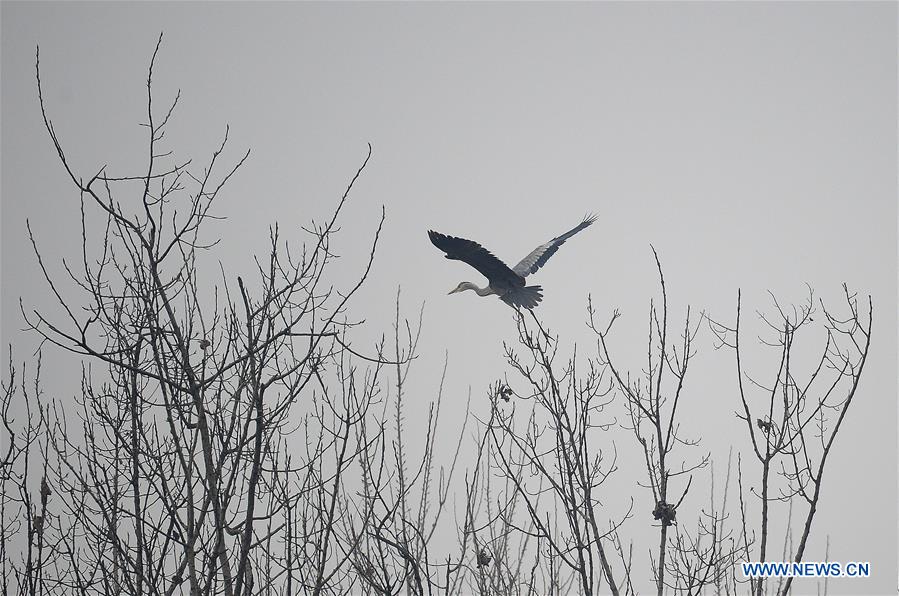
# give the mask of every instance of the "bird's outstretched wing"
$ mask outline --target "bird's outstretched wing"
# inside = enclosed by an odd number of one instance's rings
[[[515,285],[522,285],[521,277],[486,249],[476,242],[461,238],[444,235],[429,229],[428,234],[431,241],[434,245],[445,253],[446,258],[465,262],[477,270],[489,280],[492,284],[507,285],[511,282]]]
[[[586,217],[581,223],[569,231],[539,246],[518,263],[513,269],[516,274],[523,277],[535,272],[546,263],[548,259],[552,256],[565,241],[580,231],[584,229],[596,221],[596,216],[591,215]]]

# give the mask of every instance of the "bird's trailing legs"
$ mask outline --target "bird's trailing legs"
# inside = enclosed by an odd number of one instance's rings
[[[534,313],[533,309],[524,309],[530,314],[533,319],[540,330],[545,340],[550,343],[554,340],[549,334],[543,327],[539,320]],[[522,324],[523,321],[522,309],[518,307],[514,307],[516,314]]]
[[[528,309],[529,312],[548,343],[551,343],[553,340],[551,336],[548,333],[542,326],[539,320],[534,313],[533,309]]]

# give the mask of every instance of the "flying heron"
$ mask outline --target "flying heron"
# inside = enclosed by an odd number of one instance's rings
[[[445,235],[429,230],[428,234],[432,243],[445,253],[445,258],[463,261],[477,270],[488,279],[488,285],[482,288],[473,283],[466,281],[461,282],[450,294],[472,289],[480,296],[496,295],[507,304],[514,308],[521,307],[532,310],[542,299],[542,289],[540,285],[526,286],[525,277],[541,268],[566,240],[590,225],[596,220],[596,216],[587,216],[582,222],[567,232],[539,246],[518,263],[514,268],[510,268],[486,249],[474,241]]]

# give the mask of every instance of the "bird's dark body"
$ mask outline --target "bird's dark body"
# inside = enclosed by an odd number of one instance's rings
[[[505,290],[525,286],[525,279],[511,270],[508,266],[482,246],[476,242],[458,237],[448,236],[429,230],[429,236],[433,244],[445,252],[445,258],[452,260],[460,260],[472,266],[488,279],[492,288]]]
[[[538,270],[558,249],[567,239],[593,223],[596,217],[589,217],[571,230],[538,247],[513,269],[476,242],[462,238],[449,236],[430,230],[428,234],[431,242],[445,253],[445,258],[465,262],[477,270],[489,280],[488,288],[478,288],[472,284],[465,288],[465,281],[455,291],[474,288],[480,296],[495,294],[512,307],[534,308],[542,299],[542,288],[538,286],[526,286],[526,276]]]

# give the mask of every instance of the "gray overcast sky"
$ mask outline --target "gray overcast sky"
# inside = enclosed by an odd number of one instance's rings
[[[352,197],[339,249],[348,267],[363,260],[382,204],[388,219],[372,279],[353,311],[368,320],[364,334],[388,330],[397,286],[410,315],[426,301],[421,357],[411,379],[424,404],[435,391],[444,352],[449,352],[448,397],[463,402],[470,386],[477,412],[486,412],[485,386],[503,374],[502,341],[514,333],[510,312],[497,299],[445,294],[461,280],[484,281],[466,265],[443,260],[424,234],[430,228],[479,241],[512,265],[536,245],[573,226],[587,212],[599,213],[597,224],[570,240],[535,278],[546,289],[539,315],[565,341],[592,344],[583,324],[588,293],[604,319],[617,307],[622,313],[614,337],[622,362],[637,372],[643,361],[646,309],[657,288],[650,243],[661,256],[676,321],[688,303],[718,319],[732,321],[739,287],[748,313],[769,308],[768,289],[785,302],[802,300],[807,281],[827,303],[839,301],[841,284],[874,297],[876,324],[871,359],[830,465],[809,560],[824,559],[823,538],[829,533],[831,560],[871,560],[876,577],[863,583],[832,582],[831,593],[895,593],[897,573],[896,198],[896,3],[101,3],[2,3],[2,340],[29,354],[34,339],[20,334],[19,296],[30,306],[48,303],[22,225],[27,216],[49,256],[77,255],[77,203],[40,121],[34,81],[34,51],[39,43],[47,105],[76,170],[90,176],[104,163],[113,171],[135,173],[143,161],[145,70],[158,33],[166,33],[157,66],[156,91],[160,105],[181,88],[183,97],[166,138],[178,155],[205,161],[230,123],[232,160],[251,147],[252,156],[220,201],[222,245],[216,255],[235,276],[250,269],[250,250],[264,250],[268,225],[277,220],[286,234],[328,212],[373,143],[373,158]],[[738,407],[731,354],[713,351],[711,334],[703,332],[693,372],[689,434],[702,436],[721,470],[730,444],[748,454],[748,437],[733,412]],[[641,465],[624,433],[618,439],[625,476]],[[652,507],[650,494],[633,488],[641,512]]]

